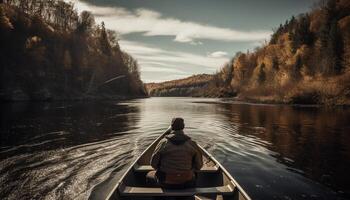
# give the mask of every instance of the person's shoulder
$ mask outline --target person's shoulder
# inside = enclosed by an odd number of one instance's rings
[[[189,137],[187,141],[191,142],[192,143],[196,143],[193,139]]]
[[[156,146],[156,148],[158,151],[162,151],[165,147],[167,142],[167,139],[164,138],[160,140]]]
[[[197,142],[193,140],[191,138],[187,141],[193,146],[198,147],[198,146]]]
[[[163,147],[164,147],[168,144],[170,143],[169,140],[169,138],[167,137],[164,138],[157,144],[160,145]]]

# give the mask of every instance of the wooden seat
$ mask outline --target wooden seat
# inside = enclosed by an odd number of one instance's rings
[[[146,172],[154,170],[152,166],[150,165],[134,165],[134,171],[139,172]]]
[[[150,165],[134,165],[134,171],[139,172],[146,172],[154,170],[152,166]],[[204,166],[198,171],[196,172],[209,172],[207,173],[213,172],[217,172],[219,168],[216,166]]]
[[[123,196],[191,196],[201,194],[232,194],[234,190],[231,186],[227,185],[227,186],[216,187],[196,188],[190,188],[177,190],[173,189],[166,189],[158,187],[154,188],[148,187],[134,187],[128,186],[120,187],[120,194]]]
[[[203,172],[210,172],[208,173],[213,172],[217,172],[219,168],[216,166],[204,166],[198,171]]]
[[[195,200],[213,200],[213,198],[211,197],[204,196],[198,195],[196,195],[194,196]],[[224,200],[223,195],[216,195],[215,200],[223,200],[223,198]]]

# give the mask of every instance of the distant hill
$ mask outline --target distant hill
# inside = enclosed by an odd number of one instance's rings
[[[198,75],[195,75],[187,78],[169,81],[164,82],[160,83],[150,83],[146,84],[146,87],[148,91],[151,96],[194,96],[192,97],[199,96],[217,96],[218,94],[215,90],[215,92],[204,91],[209,88],[210,88],[210,84],[211,84],[214,78],[214,75],[202,74]]]
[[[204,85],[197,87],[194,95],[185,89],[191,87],[181,87],[177,84],[162,88],[161,92],[149,93],[153,95],[168,95],[172,89],[183,88],[178,94],[186,96],[210,96],[214,95],[221,96],[235,96],[239,99],[252,101],[265,102],[321,104],[332,105],[350,105],[350,0],[329,0],[320,2],[313,10],[306,14],[302,14],[296,17],[292,17],[274,31],[270,41],[252,52],[238,53],[227,64]],[[181,81],[174,81],[182,86]],[[216,93],[212,91],[221,91]]]
[[[0,100],[54,100],[100,98],[119,98],[145,96],[147,95],[143,84],[140,78],[137,61],[128,54],[122,51],[117,41],[115,32],[106,29],[104,24],[95,24],[94,16],[89,12],[77,13],[72,3],[67,3],[62,0],[36,0],[34,1],[0,1],[0,64],[1,68],[0,95]]]

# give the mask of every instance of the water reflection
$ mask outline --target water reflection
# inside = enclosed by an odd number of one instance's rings
[[[1,148],[15,146],[22,144],[27,144],[35,141],[37,142],[50,141],[50,145],[45,145],[46,150],[54,149],[58,146],[65,147],[82,144],[109,138],[115,134],[127,130],[136,124],[138,117],[132,114],[139,113],[138,108],[124,105],[114,105],[108,102],[100,103],[69,103],[65,102],[55,103],[28,103],[24,102],[22,103],[6,104],[1,106]],[[56,143],[55,140],[61,140]],[[43,146],[39,148],[42,150]]]
[[[1,122],[0,197],[2,199],[86,199],[95,185],[108,178],[113,171],[119,171],[127,166],[133,157],[133,143],[128,135],[133,135],[127,131],[136,124],[139,119],[139,112],[137,107],[126,106],[113,103],[68,103],[62,102],[60,103],[32,103],[28,104],[24,103],[8,104],[2,105]]]
[[[220,107],[224,107],[223,113],[232,124],[237,124],[239,133],[249,136],[253,136],[267,142],[264,146],[273,152],[271,156],[275,158],[278,162],[284,164],[288,170],[301,174],[324,185],[332,187],[340,193],[347,193],[339,196],[348,196],[350,192],[349,187],[347,183],[350,177],[349,173],[345,173],[350,166],[350,148],[350,125],[348,120],[350,117],[350,112],[342,109],[324,109],[315,107],[279,106],[239,104],[216,104]]]
[[[0,186],[0,199],[102,199],[112,188],[130,164],[169,124],[172,117],[181,115],[185,120],[187,133],[195,140],[217,158],[254,199],[335,199],[348,198],[350,191],[347,182],[349,175],[345,172],[350,166],[350,139],[349,110],[327,110],[315,107],[302,107],[259,105],[223,102],[217,99],[169,98],[150,98],[123,102],[69,103],[65,102],[51,103],[21,103],[1,105]]]

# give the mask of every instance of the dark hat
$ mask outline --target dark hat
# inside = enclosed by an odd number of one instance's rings
[[[182,118],[173,118],[171,124],[172,130],[183,130],[185,126],[184,121],[184,119]]]

